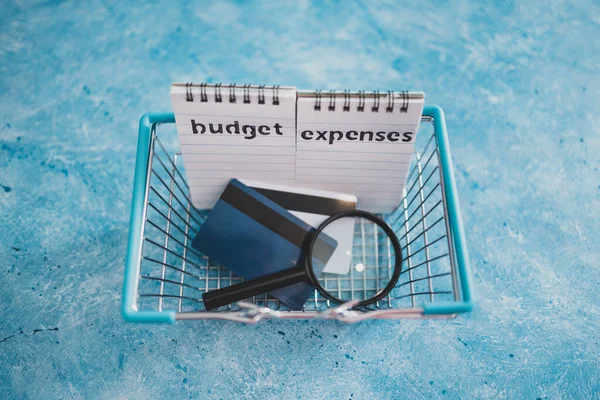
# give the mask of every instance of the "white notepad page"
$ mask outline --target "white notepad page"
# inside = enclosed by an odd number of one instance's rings
[[[296,142],[295,137],[296,87],[279,87],[185,84],[174,83],[171,90],[171,96],[186,174],[193,204],[198,209],[212,208],[231,178],[244,178],[284,184],[294,184]]]
[[[424,102],[424,93],[406,93],[381,92],[360,94],[324,93],[320,96],[299,93],[297,116],[296,183],[300,186],[350,193],[357,196],[359,209],[380,213],[392,212],[400,201],[408,172]]]

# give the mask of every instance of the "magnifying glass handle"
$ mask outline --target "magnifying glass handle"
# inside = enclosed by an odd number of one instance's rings
[[[202,295],[204,305],[206,310],[211,310],[260,294],[301,282],[307,281],[306,273],[304,268],[295,267],[258,278],[250,280],[223,288],[207,292]]]

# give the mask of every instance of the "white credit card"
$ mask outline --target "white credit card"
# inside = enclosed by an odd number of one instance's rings
[[[240,179],[240,181],[286,209],[294,215],[310,225],[316,228],[330,216],[342,211],[356,209],[357,197],[352,195],[326,191],[261,182],[250,180]],[[353,218],[343,218],[328,227],[323,231],[337,241],[338,245],[323,271],[324,273],[339,274],[347,274],[351,265],[352,249],[355,223]]]

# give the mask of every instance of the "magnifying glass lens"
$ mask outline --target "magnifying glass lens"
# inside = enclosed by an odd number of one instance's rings
[[[306,264],[312,270],[306,272],[319,284],[314,286],[325,298],[341,303],[355,300],[360,301],[362,305],[371,304],[385,297],[394,286],[399,277],[401,264],[401,255],[397,258],[397,254],[400,250],[396,236],[388,225],[382,220],[369,213],[354,211],[337,218],[331,218],[322,224],[311,243],[311,261]],[[328,249],[324,248],[322,244],[327,242],[334,239],[337,244],[327,260],[326,256]]]

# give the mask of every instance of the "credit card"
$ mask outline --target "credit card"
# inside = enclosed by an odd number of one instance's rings
[[[193,247],[245,279],[251,279],[298,266],[303,266],[304,248],[308,235],[314,232],[314,228],[271,200],[233,178],[229,183],[208,216],[192,243]],[[314,288],[308,283],[298,283],[269,293],[294,310],[301,309]],[[317,276],[321,273],[337,246],[336,240],[321,234],[313,250],[313,263]]]
[[[242,179],[240,181],[281,206],[308,224],[316,228],[331,215],[348,210],[356,210],[357,197],[353,195],[298,187],[275,184]],[[324,232],[337,241],[338,245],[323,271],[324,273],[339,274],[348,274],[351,263],[354,231],[354,220],[350,218],[344,218],[326,228]]]

